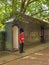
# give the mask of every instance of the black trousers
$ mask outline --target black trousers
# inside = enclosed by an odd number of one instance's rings
[[[24,44],[22,43],[20,44],[19,45],[19,52],[22,53],[23,53]]]

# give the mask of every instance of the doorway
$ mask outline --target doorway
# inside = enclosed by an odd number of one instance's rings
[[[41,26],[41,42],[44,42],[44,28],[45,27]]]
[[[16,50],[18,49],[18,28],[19,27],[15,26],[13,28],[13,49]]]

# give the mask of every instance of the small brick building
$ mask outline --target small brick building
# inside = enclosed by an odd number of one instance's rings
[[[41,42],[45,43],[45,42],[49,41],[49,32],[48,34],[49,30],[49,24],[46,22],[33,18],[29,16],[25,16],[21,22],[16,21],[14,18],[9,19],[6,23],[6,38],[7,36],[6,41],[6,49],[11,50],[15,48],[16,49],[18,49],[18,39],[19,29],[22,28],[24,29],[25,39],[25,45],[31,45],[36,43],[37,44]]]

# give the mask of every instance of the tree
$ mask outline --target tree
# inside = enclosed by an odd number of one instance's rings
[[[26,15],[27,15],[40,19],[44,20],[49,21],[49,1],[47,0],[12,0],[14,1],[13,3],[14,7],[13,5],[13,11],[14,10],[15,7],[15,11],[12,12],[14,12],[15,15],[17,11],[18,13],[19,11],[19,15],[20,13]]]
[[[21,15],[20,14],[24,15],[28,15],[36,18],[44,20],[49,21],[49,0],[0,0],[0,22],[2,23],[6,21],[8,19],[10,18],[8,17],[15,17],[16,15],[17,19],[22,19],[21,18]],[[19,15],[19,18],[18,17]]]
[[[4,30],[4,26],[5,27],[4,23],[10,16],[11,11],[12,13],[12,2],[9,0],[0,0],[0,30]],[[9,1],[10,1],[10,2],[9,3]]]
[[[12,5],[11,0],[9,3],[9,0],[0,0],[0,23],[4,23],[9,17],[12,10]]]

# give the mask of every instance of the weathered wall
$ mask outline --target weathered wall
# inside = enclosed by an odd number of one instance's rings
[[[44,36],[45,42],[49,42],[49,28],[45,28],[44,32]]]
[[[10,50],[11,48],[12,50],[12,23],[7,23],[5,29],[6,27],[6,49]]]
[[[39,42],[40,42],[41,38],[40,35],[41,37],[41,28],[39,24],[37,23],[19,23],[20,27],[19,25],[20,29],[22,27],[24,29],[25,37],[25,44],[29,45],[27,44],[33,44]]]

